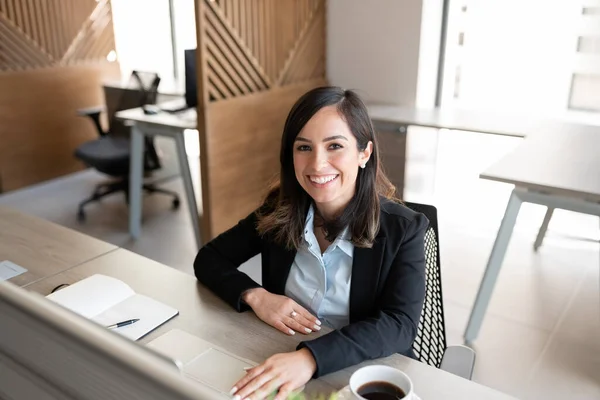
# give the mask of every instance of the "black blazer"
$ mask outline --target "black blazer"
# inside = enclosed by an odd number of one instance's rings
[[[412,345],[416,335],[425,295],[425,272],[424,235],[429,223],[425,216],[389,200],[381,200],[380,230],[371,249],[354,247],[350,296],[350,324],[316,339],[300,343],[299,348],[307,347],[316,359],[317,369],[314,377],[318,377],[370,359],[383,357],[396,353],[413,356]],[[261,238],[256,229],[256,214],[252,213],[232,228],[215,238],[199,251],[194,262],[194,268],[197,279],[238,311],[250,309],[241,300],[242,292],[260,285],[237,269],[240,265],[258,253],[262,253],[262,286],[271,293],[283,295],[288,275],[296,253],[273,242],[267,235]]]

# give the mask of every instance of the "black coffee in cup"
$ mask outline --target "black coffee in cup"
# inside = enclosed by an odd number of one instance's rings
[[[359,395],[368,400],[396,400],[403,399],[406,395],[404,391],[400,388],[390,383],[382,381],[372,381],[374,382],[369,382],[360,386],[357,392]]]

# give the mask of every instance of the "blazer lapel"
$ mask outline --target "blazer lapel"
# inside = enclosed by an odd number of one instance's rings
[[[368,316],[373,307],[377,292],[382,262],[386,239],[385,237],[377,237],[372,248],[361,248],[355,247],[353,256],[352,273],[350,293],[350,305],[349,309],[351,322]]]

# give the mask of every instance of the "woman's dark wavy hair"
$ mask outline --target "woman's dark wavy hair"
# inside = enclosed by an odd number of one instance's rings
[[[282,137],[280,156],[281,167],[279,179],[272,184],[265,202],[259,211],[257,228],[260,234],[272,236],[276,242],[290,249],[298,249],[301,243],[306,216],[312,200],[296,179],[293,161],[295,139],[306,124],[318,111],[327,106],[335,106],[357,141],[358,151],[364,151],[370,140],[373,144],[373,151],[365,168],[359,168],[354,196],[342,213],[332,220],[324,220],[322,223],[326,233],[326,237],[331,243],[348,225],[352,243],[358,247],[371,247],[379,229],[380,201],[379,196],[395,199],[395,188],[382,171],[380,163],[378,143],[366,106],[354,91],[331,86],[313,89],[302,96],[292,108],[286,120]]]

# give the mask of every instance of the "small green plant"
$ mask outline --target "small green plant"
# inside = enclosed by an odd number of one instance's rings
[[[321,394],[314,396],[306,396],[306,394],[302,392],[294,392],[287,396],[287,400],[338,400],[338,395],[335,391],[328,396]],[[273,400],[277,394],[275,392],[269,396],[268,400]]]

